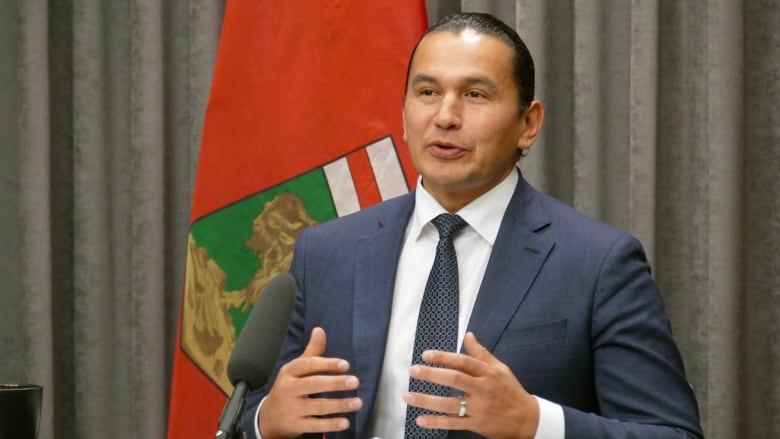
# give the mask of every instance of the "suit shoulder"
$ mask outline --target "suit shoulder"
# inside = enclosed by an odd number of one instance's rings
[[[571,206],[549,195],[540,192],[540,202],[549,215],[550,219],[549,232],[563,239],[575,242],[587,242],[591,245],[600,243],[610,246],[619,240],[634,241],[641,246],[638,240],[627,231],[593,218]]]

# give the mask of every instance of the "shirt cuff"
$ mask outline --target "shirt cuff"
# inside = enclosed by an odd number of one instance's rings
[[[266,398],[264,397],[259,404],[254,416],[254,427],[255,435],[257,439],[263,439],[260,433],[259,426],[259,413],[262,406],[265,401]]]
[[[534,439],[565,439],[565,425],[563,408],[559,405],[534,395],[539,405],[539,424]]]

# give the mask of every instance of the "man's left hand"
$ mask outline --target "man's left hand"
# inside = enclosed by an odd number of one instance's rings
[[[408,392],[403,397],[407,404],[449,415],[422,415],[417,418],[417,424],[425,428],[452,430],[469,430],[489,438],[534,438],[539,420],[539,408],[537,400],[525,390],[509,368],[495,357],[477,341],[473,333],[469,332],[463,337],[466,354],[429,350],[422,354],[423,361],[436,367],[418,364],[410,367],[410,375],[414,378],[462,390],[466,408],[464,416],[458,416],[461,406],[461,397],[442,397],[425,394]]]

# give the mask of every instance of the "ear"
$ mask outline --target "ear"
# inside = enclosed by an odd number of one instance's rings
[[[523,129],[517,143],[518,149],[523,150],[530,149],[534,143],[540,132],[544,118],[544,111],[542,103],[536,100],[531,103],[522,116],[522,125]]]
[[[405,115],[405,102],[404,104],[404,108],[402,108],[402,115],[403,135],[403,140],[408,143],[406,126]]]

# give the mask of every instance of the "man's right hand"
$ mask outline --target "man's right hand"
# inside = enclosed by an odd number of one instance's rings
[[[349,420],[344,417],[320,418],[325,415],[356,412],[362,407],[362,400],[356,397],[342,398],[310,398],[309,395],[330,392],[347,391],[357,389],[360,381],[354,375],[345,375],[349,370],[350,366],[348,362],[342,359],[322,357],[326,346],[326,334],[322,328],[317,327],[313,329],[308,345],[301,356],[283,366],[260,409],[259,422],[260,433],[264,439],[271,439],[296,437],[304,433],[341,431],[349,428]]]

